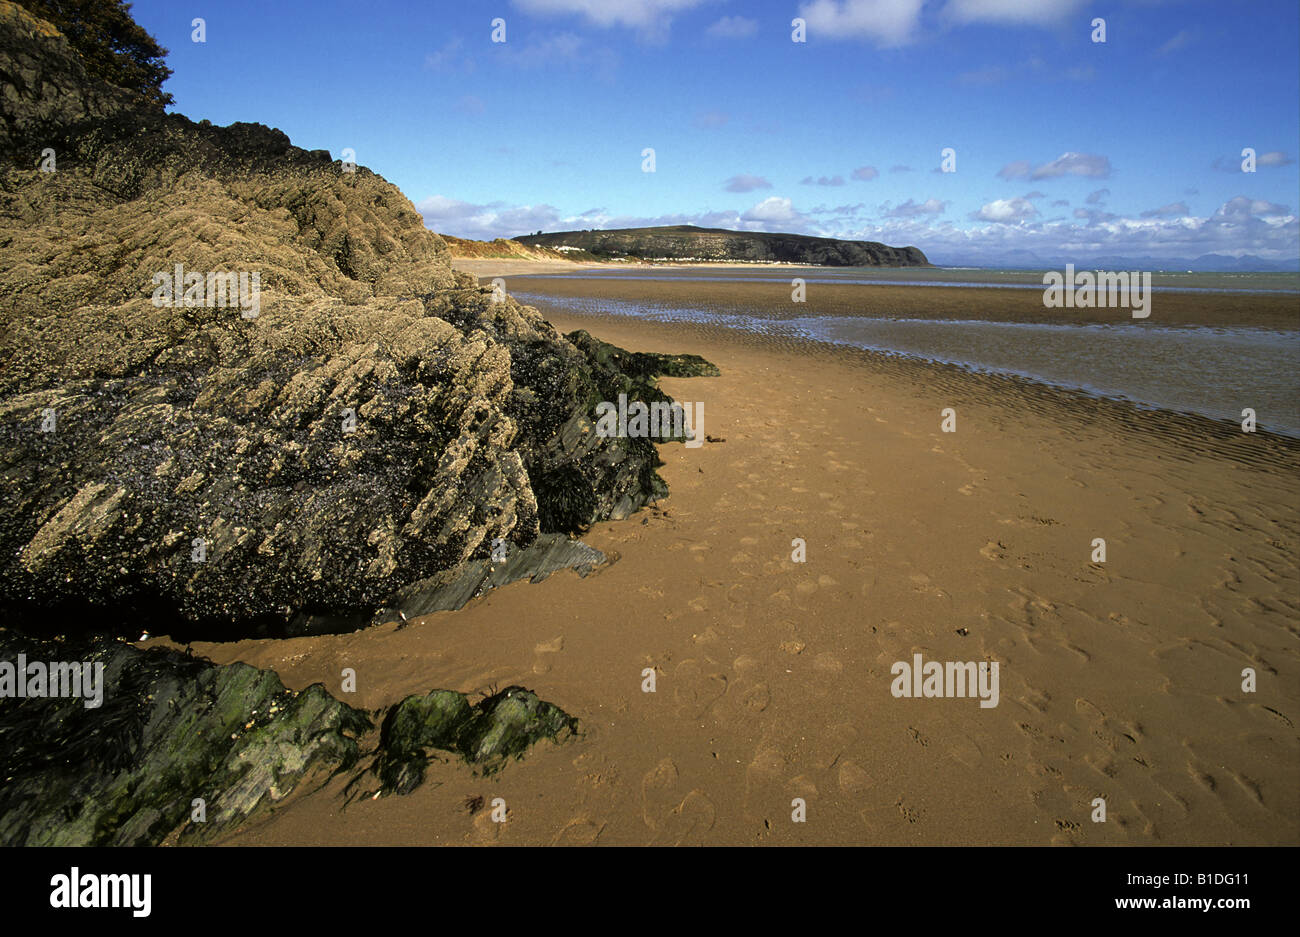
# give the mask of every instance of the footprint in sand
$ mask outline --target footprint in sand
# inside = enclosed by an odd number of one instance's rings
[[[762,743],[746,769],[745,778],[745,818],[762,837],[770,828],[770,823],[787,810],[790,798],[787,794],[785,781],[787,764],[784,754],[770,742]]]
[[[551,845],[591,845],[596,843],[604,829],[605,825],[585,818],[574,818],[560,830],[551,842]]]
[[[651,843],[666,843],[676,845],[703,842],[703,836],[712,829],[716,818],[716,810],[712,802],[701,790],[694,789],[681,796],[679,771],[672,759],[663,759],[644,776],[642,784],[643,820],[655,835]]]
[[[859,732],[849,723],[839,723],[820,733],[812,740],[812,765],[821,770],[828,770],[838,764],[842,754],[857,738]]]
[[[824,652],[816,656],[813,665],[814,669],[825,675],[839,675],[843,670],[843,664],[832,654],[828,652]]]
[[[676,702],[678,715],[690,718],[699,718],[726,693],[728,684],[726,675],[714,669],[712,664],[693,659],[687,659],[679,663],[673,672],[672,679],[674,698]]]
[[[845,793],[851,795],[860,794],[872,785],[872,780],[868,773],[855,762],[851,760],[845,760],[840,765],[838,776],[838,783],[841,790]]]
[[[534,673],[539,675],[547,673],[552,669],[552,657],[562,651],[564,646],[564,636],[558,636],[550,640],[537,644],[534,649],[536,657],[532,668]]]

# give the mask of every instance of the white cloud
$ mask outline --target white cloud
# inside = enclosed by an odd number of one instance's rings
[[[754,206],[742,216],[743,220],[770,223],[785,223],[804,220],[803,216],[793,208],[792,201],[788,198],[772,196],[765,199]]]
[[[1103,188],[1091,192],[1085,199],[1085,204],[1099,204],[1112,194],[1108,188]]]
[[[1040,213],[1031,202],[1023,198],[1012,198],[995,200],[986,204],[970,216],[975,219],[1000,224],[1018,224],[1036,217]]]
[[[1238,220],[1245,220],[1251,218],[1262,218],[1281,217],[1287,215],[1287,207],[1262,200],[1253,199],[1243,196],[1237,196],[1224,204],[1216,213],[1216,217],[1220,217]]]
[[[878,177],[879,173],[876,168],[869,166],[865,166],[854,169],[851,175],[852,179],[860,181],[871,181]]]
[[[1094,154],[1067,152],[1055,160],[1035,168],[1030,175],[1031,179],[1053,178],[1068,175],[1074,175],[1098,178],[1107,178],[1111,172],[1111,166],[1108,157]]]
[[[918,203],[909,198],[907,201],[891,208],[881,207],[882,214],[888,218],[913,218],[941,214],[945,211],[948,202],[933,198],[928,199],[924,202]]]
[[[1107,178],[1111,172],[1111,165],[1107,157],[1095,154],[1068,152],[1050,162],[1034,167],[1027,161],[1021,160],[1008,163],[997,173],[998,177],[1005,179],[1028,179],[1035,180],[1072,175],[1096,178]]]
[[[726,16],[709,26],[705,34],[714,38],[737,39],[754,37],[758,30],[758,21],[741,16]]]
[[[841,175],[837,175],[830,177],[822,176],[815,178],[808,176],[801,180],[800,184],[805,185],[832,186],[842,186],[846,183],[844,179]]]
[[[813,0],[800,5],[799,14],[807,23],[810,36],[825,39],[868,39],[885,46],[902,45],[910,41],[919,21],[923,0]]]
[[[742,174],[731,177],[724,185],[726,191],[743,193],[761,189],[769,189],[773,186],[767,179],[757,176]]]
[[[423,217],[427,227],[436,232],[469,239],[488,240],[541,230],[563,229],[559,210],[550,205],[522,206],[508,207],[501,203],[478,205],[435,194],[424,199],[415,206]],[[584,228],[591,225],[577,225]]]
[[[1141,212],[1141,218],[1164,217],[1179,217],[1186,216],[1189,212],[1189,208],[1185,202],[1181,201],[1165,205],[1161,207]]]
[[[1300,219],[1286,206],[1242,196],[1227,201],[1209,217],[1183,216],[1120,217],[1107,212],[1081,209],[1079,219],[1040,220],[1027,200],[1014,199],[991,202],[972,215],[975,225],[962,225],[931,210],[936,200],[900,205],[882,212],[880,224],[865,221],[871,214],[862,203],[797,211],[789,198],[767,198],[746,212],[724,211],[646,216],[611,215],[605,209],[591,209],[578,215],[564,214],[547,204],[512,206],[499,203],[479,205],[435,195],[417,204],[433,231],[484,240],[542,231],[601,229],[691,224],[703,227],[753,231],[780,231],[917,246],[935,263],[1002,263],[1016,251],[1029,251],[1050,266],[1116,256],[1191,259],[1205,254],[1252,255],[1294,266],[1300,256]]]
[[[659,34],[667,28],[674,14],[703,4],[708,0],[514,0],[514,5],[528,13],[547,15],[580,15],[596,25],[603,27],[622,26]]]
[[[1287,156],[1284,152],[1278,151],[1271,151],[1259,155],[1257,158],[1257,166],[1264,167],[1279,167],[1296,162]]]

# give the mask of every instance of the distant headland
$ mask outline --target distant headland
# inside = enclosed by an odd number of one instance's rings
[[[785,233],[747,232],[679,225],[673,226],[556,232],[520,236],[512,239],[524,245],[563,251],[580,251],[601,259],[613,259],[723,262],[790,263],[806,265],[908,267],[930,265],[926,257],[917,247],[893,247],[877,242],[845,240]]]

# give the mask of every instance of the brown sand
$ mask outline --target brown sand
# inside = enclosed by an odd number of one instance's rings
[[[626,521],[596,525],[584,539],[619,559],[586,580],[569,573],[503,588],[457,611],[341,636],[194,646],[197,653],[276,669],[293,688],[320,681],[337,694],[343,666],[357,669],[356,706],[378,707],[436,686],[474,692],[521,683],[582,719],[584,735],[563,745],[544,744],[488,779],[459,764],[436,765],[413,795],[342,805],[339,780],[228,839],[234,844],[639,843],[1043,844],[1300,843],[1300,657],[1297,653],[1298,445],[1273,436],[1236,434],[1203,420],[1140,411],[939,366],[751,344],[728,333],[618,319],[555,318],[631,349],[701,353],[722,367],[722,378],[663,381],[668,394],[706,403],[704,431],[727,440],[695,449],[661,447],[672,497]],[[985,709],[974,699],[894,699],[890,666],[917,653],[932,661],[1000,661],[1000,705]],[[463,805],[473,795],[505,798],[510,820],[501,825]],[[940,432],[940,409],[957,408],[958,432]],[[1107,539],[1107,563],[1089,562],[1095,537]],[[807,563],[791,562],[792,538],[807,540]],[[791,822],[794,797],[807,800],[807,823]],[[642,693],[642,669],[655,668],[658,692]],[[1243,693],[1241,671],[1257,671],[1258,692]],[[1106,799],[1107,822],[1091,822],[1095,797]]]
[[[763,286],[747,283],[620,279],[612,276],[598,281],[547,276],[555,271],[534,263],[500,270],[498,265],[479,275],[506,277],[508,291],[544,292],[551,297],[589,297],[705,307],[718,312],[746,313],[759,309],[764,316],[787,318],[814,315],[863,316],[1072,324],[1106,324],[1122,326],[1229,326],[1286,329],[1300,329],[1300,295],[1281,293],[1156,292],[1151,298],[1150,317],[1134,320],[1128,310],[1108,308],[1045,309],[1042,289],[827,283],[807,283],[805,303],[792,303],[790,277],[765,268],[738,271],[735,267],[707,269],[708,277],[765,278]]]

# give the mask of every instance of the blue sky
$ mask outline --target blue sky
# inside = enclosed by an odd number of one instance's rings
[[[137,0],[132,14],[169,49],[175,109],[196,120],[255,121],[279,127],[304,149],[355,150],[356,160],[398,185],[436,231],[477,239],[565,229],[684,223],[867,239],[919,246],[939,263],[997,262],[1027,250],[1052,263],[1104,256],[1187,258],[1207,253],[1250,254],[1294,264],[1300,255],[1300,5],[1294,0],[771,0],[491,0],[487,2],[280,2]],[[956,172],[938,172],[944,147],[956,151]],[[807,42],[790,41],[795,16],[807,23]],[[1257,172],[1240,171],[1245,147],[1257,153]],[[192,42],[192,18],[206,21],[206,42]],[[642,172],[644,148],[655,149],[655,173]],[[505,43],[491,41],[495,17],[505,20]],[[1096,17],[1105,19],[1106,43],[1092,42]]]

